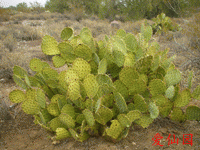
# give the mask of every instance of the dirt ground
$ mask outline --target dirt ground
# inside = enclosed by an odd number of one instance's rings
[[[101,137],[91,137],[87,140],[81,143],[76,141],[72,138],[60,141],[61,142],[53,145],[51,138],[50,138],[52,134],[48,132],[39,126],[33,123],[34,119],[31,115],[28,115],[21,111],[20,106],[17,106],[14,110],[9,112],[11,116],[7,116],[7,120],[0,122],[0,149],[3,150],[69,150],[83,150],[87,149],[104,150],[123,150],[121,149],[132,150],[136,149],[141,150],[149,150],[156,149],[163,150],[161,149],[170,150],[200,150],[200,122],[194,121],[187,121],[183,123],[177,123],[172,121],[167,118],[157,118],[146,130],[134,123],[126,139],[124,139],[117,143],[110,142]],[[28,51],[23,51],[23,54],[25,54],[31,58],[34,57],[43,57],[40,46],[42,40],[37,40],[39,41],[21,42],[17,48],[13,53],[21,53],[24,49],[28,48]],[[15,84],[11,79],[4,79],[2,78],[0,82],[0,98],[4,100],[8,106],[12,105],[10,104],[8,96],[11,91],[17,88]],[[161,44],[161,48],[171,47],[170,55],[177,54],[176,48],[170,41],[162,43],[162,39],[159,39]],[[200,79],[199,77],[200,73],[199,73],[198,69],[194,69],[196,78],[195,78],[193,86],[196,87],[198,84]],[[174,63],[179,68],[182,64],[185,59],[184,57],[178,56]],[[190,103],[200,107],[200,101],[194,100]],[[188,68],[180,68],[183,73],[186,73]],[[156,134],[161,139],[156,142]],[[184,82],[181,86],[184,87]],[[179,39],[181,41],[185,39]]]

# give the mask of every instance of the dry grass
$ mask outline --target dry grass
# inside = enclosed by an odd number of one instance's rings
[[[17,42],[18,41],[14,38],[12,33],[8,33],[6,37],[5,37],[3,41],[5,48],[8,48],[10,53],[11,52],[12,52],[16,46]]]

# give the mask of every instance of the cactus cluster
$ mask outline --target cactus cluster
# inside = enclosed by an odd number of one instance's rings
[[[95,41],[92,36],[91,32],[87,27],[81,30],[80,35],[74,36],[73,29],[66,27],[61,33],[62,42],[58,43],[53,37],[47,35],[43,37],[42,46],[42,51],[47,55],[55,55],[52,59],[55,67],[60,67],[68,64],[68,69],[59,73],[50,67],[48,63],[35,58],[30,61],[30,68],[36,72],[34,76],[30,76],[23,68],[15,65],[13,78],[17,85],[26,90],[25,92],[21,90],[14,90],[9,95],[10,100],[14,103],[22,103],[22,110],[26,113],[35,116],[35,123],[40,125],[44,128],[55,133],[55,137],[52,139],[59,140],[70,137],[80,141],[84,141],[90,136],[95,136],[100,135],[112,140],[117,141],[127,136],[130,127],[134,122],[146,129],[158,116],[165,117],[169,117],[173,120],[182,122],[187,119],[192,120],[200,120],[200,108],[196,106],[188,106],[185,113],[181,108],[188,105],[192,98],[200,100],[200,85],[191,93],[192,74],[188,79],[188,86],[185,90],[181,91],[179,85],[181,78],[180,70],[176,69],[172,61],[175,57],[167,58],[167,54],[168,50],[160,51],[158,43],[151,41],[152,31],[152,27],[142,25],[141,32],[136,36],[121,29],[112,37],[105,36],[105,40]]]
[[[156,16],[158,17],[151,19],[155,22],[154,23],[152,26],[154,35],[156,33],[161,34],[162,32],[173,31],[173,32],[181,30],[181,27],[177,24],[172,22],[172,20],[163,13],[160,14]]]

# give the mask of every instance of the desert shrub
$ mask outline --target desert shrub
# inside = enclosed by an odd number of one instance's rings
[[[85,17],[85,12],[83,8],[73,8],[71,12],[72,16],[71,17],[72,20],[80,21],[80,20],[85,18],[86,16]]]
[[[17,14],[12,16],[12,20],[21,21],[28,19],[29,17],[28,13],[17,13]]]
[[[24,67],[22,68],[26,68],[24,69],[29,72],[28,63],[30,60],[30,58],[23,53],[8,53],[8,51],[2,47],[1,48],[0,53],[1,57],[0,64],[0,78],[2,78],[11,79],[13,74],[13,69],[14,65],[19,65]]]
[[[186,29],[185,30],[186,35],[190,37],[189,47],[192,47],[190,48],[195,49],[199,51],[200,54],[200,13],[197,13],[197,15],[196,13],[192,19],[192,21],[188,24],[188,28]]]
[[[196,13],[198,14],[194,14],[190,21],[187,24],[183,30],[183,35],[184,33],[187,38],[187,43],[177,43],[182,47],[182,51],[186,52],[183,55],[189,59],[186,65],[193,64],[191,65],[200,68],[200,13]],[[189,56],[191,57],[188,57]]]
[[[32,59],[29,64],[30,69],[36,73],[31,77],[21,66],[14,66],[13,71],[13,79],[17,85],[26,90],[26,92],[19,90],[13,90],[9,95],[10,100],[14,103],[22,103],[22,110],[26,113],[35,116],[35,123],[40,125],[47,130],[52,132],[56,135],[51,139],[56,140],[60,140],[71,137],[78,141],[82,142],[92,136],[102,136],[109,140],[116,142],[126,137],[132,124],[137,124],[146,129],[157,117],[169,117],[172,121],[182,122],[189,120],[200,120],[200,108],[197,106],[188,105],[193,98],[200,100],[200,86],[197,86],[195,90],[191,92],[192,78],[193,74],[191,71],[188,78],[187,88],[181,90],[180,83],[182,78],[181,73],[172,62],[176,56],[167,57],[168,49],[161,51],[158,42],[150,42],[152,35],[152,27],[142,25],[141,32],[136,37],[132,34],[128,33],[121,29],[117,31],[116,35],[110,37],[106,36],[103,41],[94,41],[91,31],[87,28],[83,28],[78,36],[74,36],[73,28],[64,28],[61,33],[61,37],[62,41],[58,43],[52,36],[47,35],[43,37],[41,49],[45,55],[56,55],[52,58],[54,67],[59,68],[66,65],[68,69],[64,70],[59,73],[51,67],[48,63],[36,58]],[[187,107],[185,112],[183,107]]]
[[[11,33],[7,34],[7,35],[3,41],[5,47],[9,49],[9,52],[12,52],[16,46],[17,42],[18,41],[14,38],[12,33]]]
[[[10,13],[8,9],[2,8],[0,6],[0,20],[1,22],[6,21],[8,21],[10,18]]]
[[[30,41],[37,40],[41,39],[41,33],[37,30],[33,28],[31,28],[27,26],[20,26],[18,27],[14,27],[16,28],[12,29],[13,33],[13,36],[17,39],[21,41],[21,40]]]

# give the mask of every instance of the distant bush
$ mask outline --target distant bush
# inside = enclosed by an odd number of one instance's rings
[[[17,43],[17,40],[14,38],[12,33],[9,33],[5,38],[3,42],[5,47],[9,49],[9,52],[12,52],[14,49]]]
[[[2,8],[0,6],[0,21],[8,21],[10,18],[9,12],[10,13],[8,9]]]

